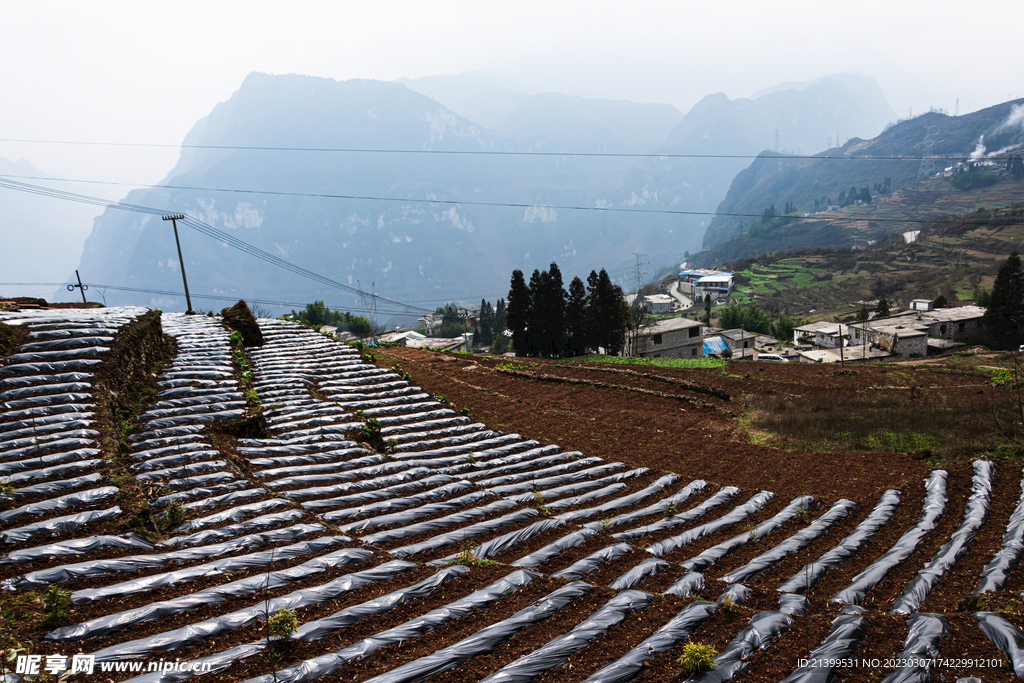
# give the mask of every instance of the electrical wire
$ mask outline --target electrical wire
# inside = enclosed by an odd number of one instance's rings
[[[190,293],[192,298],[209,300],[226,301],[236,301],[242,298],[246,303],[303,308],[308,304],[293,302],[252,298],[242,295],[214,295]],[[184,292],[178,292],[152,289],[117,286],[106,284],[87,282],[82,282],[89,289],[126,291],[136,293],[143,293],[184,298]],[[44,286],[65,287],[68,283],[52,282],[48,283],[34,282],[0,282],[0,286]],[[398,311],[379,309],[375,312],[396,316],[412,316],[416,314],[403,310]],[[325,304],[325,309],[339,311],[351,311],[357,308],[353,306],[345,306],[334,304]]]
[[[412,312],[434,312],[423,308],[394,300],[341,283],[308,270],[258,248],[210,225],[192,216],[186,216],[182,223],[196,231],[271,264],[325,285],[363,297],[367,297],[408,309]],[[94,197],[0,178],[0,187],[64,200],[153,215],[162,215],[170,212],[163,210],[121,202],[114,202]]]
[[[86,146],[149,148],[168,149],[197,149],[239,151],[347,153],[483,156],[586,157],[672,159],[757,159],[766,154],[732,154],[597,152],[562,152],[479,150],[427,150],[375,148],[260,146],[134,143],[24,139],[0,138],[0,142],[17,143]],[[793,155],[773,153],[765,158],[838,160],[845,161],[920,161],[924,159],[945,160],[968,159],[967,155],[922,157],[890,156],[802,155]],[[991,156],[985,160],[1005,160],[1009,157]]]
[[[379,196],[323,193],[307,193],[280,191],[169,185],[146,185],[108,181],[64,179],[0,174],[0,187],[6,187],[7,178],[16,178],[135,187],[149,187],[153,189],[171,189],[202,192],[217,192],[328,199],[434,204],[439,205],[520,208],[547,208],[559,210],[683,216],[735,217],[740,218],[761,219],[764,215],[752,213],[699,211],[664,209],[642,209],[572,205],[538,204],[515,202],[492,202],[468,200],[403,198]],[[928,223],[936,217],[919,219],[907,218],[888,218],[873,216],[813,216],[777,216],[784,219],[822,221],[846,221],[850,222],[869,221],[884,223]],[[92,198],[94,204],[118,208],[133,206],[124,203]],[[964,220],[966,224],[979,225],[1000,224],[1005,221],[977,220]],[[165,213],[148,207],[138,207],[131,209],[149,213]],[[39,186],[17,183],[38,190],[52,190]],[[88,196],[65,193],[79,197]],[[52,192],[64,193],[58,189]],[[334,286],[343,286],[335,282]]]

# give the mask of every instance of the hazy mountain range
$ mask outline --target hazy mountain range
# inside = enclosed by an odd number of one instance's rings
[[[95,207],[77,203],[60,201],[22,192],[0,189],[0,232],[3,236],[3,246],[0,250],[0,282],[61,282],[74,277],[74,269],[78,266],[84,242],[91,229],[93,219],[100,211]],[[27,183],[54,187],[73,192],[89,192],[90,188],[64,182],[49,182],[38,178],[58,178],[38,169],[24,159],[13,161],[0,157],[0,176]],[[53,291],[52,286],[17,290],[18,294],[27,296],[48,295]],[[4,293],[12,296],[14,290],[5,288]]]
[[[224,147],[411,150],[430,153],[186,149],[161,186],[129,192],[126,202],[192,215],[261,249],[345,284],[372,286],[382,295],[430,308],[444,300],[494,299],[506,292],[511,269],[531,270],[557,260],[567,277],[603,267],[622,270],[635,251],[667,263],[700,246],[711,215],[725,196],[732,179],[766,148],[811,153],[827,148],[829,137],[875,136],[895,116],[872,78],[844,74],[785,87],[748,100],[711,94],[684,115],[671,105],[585,99],[554,93],[528,94],[476,74],[401,82],[343,81],[294,75],[276,76],[253,73],[230,98],[193,126],[184,143]],[[87,279],[125,287],[180,291],[180,273],[169,225],[153,217],[110,209],[96,220],[81,257],[81,270]],[[287,272],[181,226],[189,284],[193,292],[301,303],[315,299],[355,309],[356,298]],[[181,300],[132,293],[108,293],[108,304],[130,301],[156,306],[182,307]],[[468,152],[563,152],[611,154],[607,156],[517,156],[472,154]],[[665,210],[675,214],[577,210],[562,207]],[[735,155],[731,158],[677,158],[681,155]],[[664,156],[614,156],[647,152]],[[223,303],[196,304],[217,309]]]
[[[802,158],[767,152],[737,175],[704,237],[705,247],[721,247],[700,255],[699,262],[706,265],[771,250],[807,246],[851,246],[850,234],[815,237],[815,244],[789,244],[770,239],[744,240],[744,229],[770,205],[780,210],[788,203],[804,212],[814,212],[814,201],[828,196],[835,204],[840,193],[863,187],[872,188],[887,181],[894,192],[917,184],[923,173],[931,175],[957,160],[980,159],[1012,149],[1016,155],[1024,143],[1024,100],[1015,100],[956,117],[937,112],[929,112],[897,124],[870,140],[852,139],[841,148]],[[950,209],[943,207],[941,190],[956,191],[952,187],[940,186],[914,202],[919,204],[907,218],[926,219]],[[1021,189],[1007,194],[998,205],[1004,206],[1024,199]],[[923,167],[921,155],[946,157],[949,161],[937,160]],[[876,229],[911,229],[914,225],[879,225]],[[860,157],[876,157],[869,161],[855,161]],[[1004,167],[1005,159],[995,162]]]

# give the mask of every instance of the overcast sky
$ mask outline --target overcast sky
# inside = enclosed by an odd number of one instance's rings
[[[585,96],[671,103],[684,112],[706,94],[719,91],[740,98],[780,82],[808,80],[836,72],[855,71],[876,77],[898,114],[934,106],[953,110],[958,96],[961,114],[1024,95],[1024,73],[1018,39],[999,35],[1003,28],[1024,25],[1024,4],[1018,0],[959,2],[904,0],[900,2],[637,2],[553,1],[479,2],[269,2],[216,0],[160,2],[51,2],[5,2],[0,37],[0,138],[178,144],[193,124],[236,90],[248,72],[297,73],[341,79],[385,79],[490,70],[508,76],[529,92],[553,90]],[[66,177],[152,183],[162,178],[177,159],[175,150],[137,150],[0,142],[0,157],[26,159],[41,170]]]

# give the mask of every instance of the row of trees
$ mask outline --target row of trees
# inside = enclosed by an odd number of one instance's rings
[[[768,335],[784,341],[792,339],[794,328],[799,324],[783,312],[775,321],[764,311],[753,304],[726,305],[720,312],[719,326],[725,329],[734,329],[738,328],[754,333]]]
[[[347,331],[360,338],[371,336],[376,332],[371,321],[361,315],[354,315],[349,312],[334,310],[327,308],[323,301],[318,300],[311,303],[307,303],[304,309],[297,312],[293,309],[290,316],[294,320],[310,325],[318,327],[326,325],[337,327],[339,331]]]
[[[1000,267],[990,295],[987,309],[983,321],[992,347],[1000,349],[1017,349],[1024,341],[1024,272],[1021,267],[1021,259],[1015,250]]]
[[[577,357],[602,347],[608,354],[616,355],[624,348],[627,327],[628,312],[621,287],[613,284],[605,270],[591,272],[585,285],[579,277],[573,277],[567,291],[563,286],[562,273],[554,261],[546,271],[535,270],[527,284],[522,270],[513,270],[506,308],[507,326],[512,335],[512,346],[518,356]]]
[[[481,345],[493,346],[497,340],[500,346],[505,337],[504,333],[506,329],[507,322],[506,305],[504,299],[499,298],[496,304],[492,306],[487,300],[482,298],[477,330],[477,339]]]

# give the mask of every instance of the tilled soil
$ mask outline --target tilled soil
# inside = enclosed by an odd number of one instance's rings
[[[699,600],[715,601],[729,586],[721,579],[801,531],[844,497],[858,505],[822,535],[748,580],[748,598],[719,605],[690,636],[648,662],[634,681],[667,681],[686,676],[679,658],[687,641],[724,649],[758,612],[779,609],[779,586],[845,538],[866,518],[887,488],[901,492],[893,517],[858,551],[806,592],[810,607],[764,649],[751,655],[736,681],[780,681],[823,642],[842,607],[831,599],[919,523],[930,466],[903,453],[786,451],[753,443],[744,428],[744,399],[767,396],[827,403],[830,396],[916,396],[915,400],[976,407],[988,399],[984,377],[921,366],[862,366],[848,372],[812,365],[737,362],[720,369],[691,370],[499,358],[391,348],[374,350],[378,369],[401,363],[414,386],[444,401],[413,410],[459,409],[491,429],[648,471],[623,481],[621,490],[584,503],[548,509],[539,497],[441,529],[379,543],[370,558],[324,570],[283,586],[204,604],[172,616],[142,622],[108,636],[63,643],[29,642],[34,654],[90,652],[248,608],[384,563],[395,549],[530,507],[526,519],[408,557],[418,566],[296,611],[303,624],[423,581],[438,571],[427,563],[459,552],[467,571],[423,597],[400,602],[311,642],[299,640],[275,644],[202,679],[239,683],[342,648],[443,607],[516,571],[510,563],[593,522],[598,533],[542,564],[530,583],[473,613],[448,621],[422,636],[385,647],[365,659],[349,661],[329,678],[361,682],[454,644],[541,601],[570,581],[550,575],[618,541],[611,535],[688,512],[728,485],[741,491],[702,517],[626,540],[633,550],[581,576],[590,592],[460,666],[431,677],[435,681],[480,680],[582,624],[619,592],[609,585],[652,555],[644,548],[718,518],[764,489],[774,496],[746,518],[664,554],[667,565],[630,588],[651,594],[648,607],[627,614],[604,634],[535,680],[580,682],[642,642],[683,609]],[[989,515],[963,557],[936,586],[920,608],[947,616],[950,634],[938,645],[941,657],[1004,660],[967,609],[994,609],[1019,628],[1024,625],[1019,606],[1024,571],[1014,571],[1005,590],[985,594],[980,604],[965,602],[998,547],[1021,494],[1021,464],[1004,460],[996,464]],[[892,671],[887,661],[902,652],[908,632],[906,617],[887,614],[896,599],[960,526],[971,489],[971,463],[950,464],[945,512],[907,561],[893,569],[863,600],[870,627],[838,678],[851,681],[879,681]],[[471,504],[359,530],[342,544],[295,558],[225,574],[218,571],[171,585],[74,607],[59,623],[65,626],[272,571],[284,571],[341,548],[367,548],[361,537],[462,513],[508,494],[491,494]],[[265,381],[259,362],[273,360],[274,385],[288,385],[279,368],[311,358],[294,376],[316,378],[317,357],[370,377],[379,372],[364,362],[350,365],[354,354],[307,332],[277,324],[267,336],[269,348],[253,352],[254,382]],[[481,561],[472,558],[473,546],[525,530],[562,512],[594,507],[642,490],[672,472],[675,482],[631,504],[564,521]],[[263,619],[161,654],[191,660],[246,643],[268,642]],[[743,542],[715,564],[703,568],[704,586],[687,597],[663,594],[686,571],[678,564],[732,538]],[[671,496],[697,478],[710,483],[680,505],[616,526],[609,521]],[[362,406],[387,406],[388,420],[410,411],[401,395],[359,380]],[[937,665],[932,679],[975,675],[985,681],[1010,680],[1009,669],[961,663]],[[326,402],[312,382],[299,386],[305,410],[333,413],[332,421],[361,420],[362,414],[339,417],[345,397]],[[758,525],[776,515],[799,496],[814,496],[811,506],[760,539],[743,539]],[[67,590],[98,587],[180,568],[168,566],[69,581]],[[212,440],[241,476],[255,470],[238,452],[236,438]],[[75,560],[65,557],[24,565],[0,565],[0,579]],[[327,528],[292,543],[341,532],[316,516],[330,507],[309,511],[287,524],[322,522]],[[464,461],[452,472],[487,471],[494,454]],[[79,529],[8,546],[8,550],[84,535]],[[89,551],[87,560],[143,554],[136,549]],[[121,533],[125,528],[113,520],[90,525],[87,533]],[[250,502],[246,500],[194,512],[193,519]],[[321,437],[362,442],[359,431]],[[340,524],[380,515],[362,510]],[[526,468],[514,470],[518,482],[533,475]],[[274,541],[257,547],[264,552],[288,543]],[[294,500],[279,509],[302,510]],[[571,456],[550,461],[547,466],[569,462]],[[37,638],[51,627],[33,626]],[[269,412],[289,414],[284,403]],[[589,480],[625,470],[595,473]],[[271,435],[282,428],[271,420]]]

